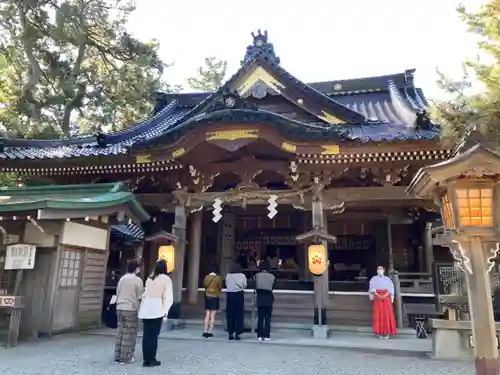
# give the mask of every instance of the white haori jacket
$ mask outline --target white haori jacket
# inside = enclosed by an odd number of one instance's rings
[[[154,279],[148,278],[146,282],[145,289],[141,302],[138,315],[139,319],[154,319],[166,317],[173,302],[173,289],[172,282],[169,276],[163,274],[159,274]]]

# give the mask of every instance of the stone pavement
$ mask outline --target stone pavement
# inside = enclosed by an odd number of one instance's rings
[[[0,361],[2,373],[20,375],[137,375],[150,374],[183,375],[324,375],[328,374],[345,375],[449,375],[472,375],[474,372],[472,362],[459,362],[437,361],[425,357],[421,358],[360,353],[332,347],[305,347],[276,345],[254,341],[242,342],[233,342],[217,340],[160,339],[158,357],[164,364],[158,369],[143,368],[140,362],[128,365],[116,365],[112,364],[114,338],[107,335],[75,335],[58,335],[49,340],[21,344],[18,348],[8,349],[0,348]],[[139,341],[137,357],[141,357]]]
[[[360,333],[343,331],[331,331],[328,340],[312,338],[310,330],[298,329],[293,330],[289,329],[272,329],[272,340],[265,344],[272,345],[298,346],[336,348],[371,353],[393,355],[416,356],[420,357],[425,356],[432,351],[432,341],[429,339],[416,339],[415,334],[409,335],[400,335],[394,339],[386,340],[380,340],[373,336],[369,331]],[[202,328],[200,325],[188,325],[183,328],[177,329],[170,331],[162,331],[161,338],[184,340],[206,340],[201,336]],[[227,333],[220,327],[216,327],[214,332],[215,336],[211,341],[227,341]],[[245,333],[242,337],[242,342],[246,342],[258,344],[255,334]],[[92,331],[91,334],[106,335],[114,336],[115,330],[105,328],[104,329]]]

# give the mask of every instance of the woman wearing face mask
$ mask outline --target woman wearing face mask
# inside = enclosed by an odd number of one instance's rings
[[[384,267],[378,265],[377,270],[377,275],[371,278],[369,288],[370,299],[373,300],[373,313],[372,330],[377,337],[388,339],[390,335],[394,335],[397,333],[396,329],[396,325],[393,308],[394,294],[394,286],[392,280],[388,277],[384,275],[385,271]]]

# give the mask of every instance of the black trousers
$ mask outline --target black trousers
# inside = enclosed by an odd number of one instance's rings
[[[227,298],[226,313],[227,329],[230,336],[236,334],[236,336],[240,335],[243,331],[244,327],[244,291],[238,292],[229,292],[226,294]]]
[[[157,349],[158,345],[158,339],[160,332],[163,318],[156,318],[154,319],[143,319],[143,337],[142,341],[143,361],[146,362],[151,362],[156,360]]]
[[[270,338],[272,309],[274,308],[271,306],[258,306],[258,319],[257,332],[257,336],[263,338]]]

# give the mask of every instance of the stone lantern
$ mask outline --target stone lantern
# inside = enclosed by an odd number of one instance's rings
[[[407,190],[409,194],[426,199],[432,198],[440,208],[444,226],[444,235],[442,239],[450,249],[453,255],[466,275],[469,302],[474,343],[474,354],[477,374],[486,375],[499,374],[500,369],[498,359],[497,342],[492,302],[489,273],[493,266],[492,259],[497,256],[500,228],[500,154],[494,151],[480,134],[474,130],[468,135],[463,143],[459,146],[451,159],[432,166],[421,168],[414,178]]]

